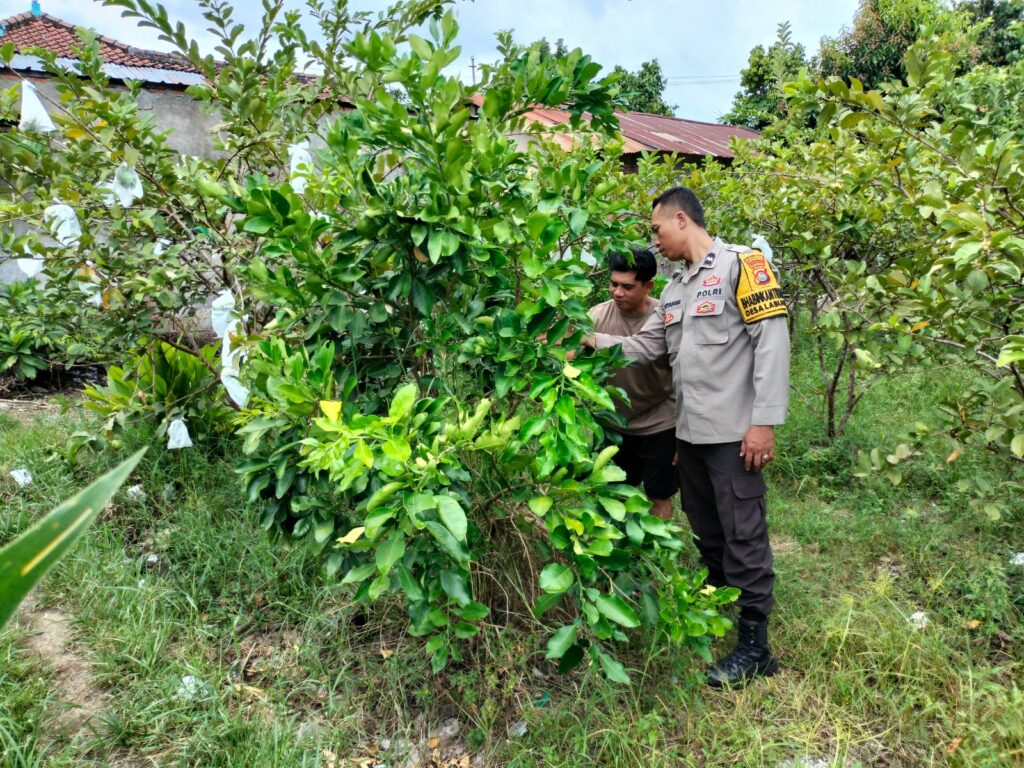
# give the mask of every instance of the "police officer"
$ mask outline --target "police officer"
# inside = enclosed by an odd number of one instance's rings
[[[677,186],[664,192],[654,201],[651,219],[655,245],[668,260],[682,266],[661,294],[661,305],[640,331],[628,337],[596,333],[583,342],[598,349],[621,343],[625,355],[645,364],[668,355],[677,402],[676,432],[682,505],[697,539],[697,546],[712,585],[738,587],[740,612],[737,647],[713,666],[707,682],[715,686],[743,684],[753,677],[773,675],[779,670],[768,643],[768,616],[774,604],[772,556],[766,523],[765,484],[761,471],[775,456],[774,426],[784,422],[788,404],[789,372],[789,340],[785,306],[774,270],[761,253],[711,237],[706,230],[701,203],[691,190]]]

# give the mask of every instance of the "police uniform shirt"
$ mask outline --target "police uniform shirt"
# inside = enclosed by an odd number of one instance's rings
[[[677,395],[676,435],[679,439],[696,444],[740,442],[751,425],[776,425],[784,422],[788,405],[790,348],[786,310],[776,275],[763,255],[746,247],[727,244],[716,238],[707,256],[676,273],[661,294],[661,304],[640,331],[629,337],[595,333],[597,349],[621,344],[625,355],[647,365],[667,355],[672,371],[673,387]]]

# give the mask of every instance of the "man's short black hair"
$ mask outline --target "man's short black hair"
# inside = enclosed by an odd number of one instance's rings
[[[652,252],[646,249],[635,249],[629,254],[619,252],[611,254],[608,259],[608,267],[611,272],[634,272],[638,282],[645,284],[653,279],[657,272],[656,260]]]
[[[690,219],[702,229],[706,229],[703,207],[699,199],[693,191],[684,187],[678,186],[665,190],[652,202],[652,210],[662,205],[668,208],[681,210]]]

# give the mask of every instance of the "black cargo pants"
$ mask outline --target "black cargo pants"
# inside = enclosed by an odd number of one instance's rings
[[[677,467],[680,486],[682,507],[697,538],[696,544],[712,585],[737,587],[742,591],[737,604],[749,618],[767,617],[774,604],[773,588],[775,577],[766,521],[765,482],[759,471],[745,469],[739,454],[741,443],[693,444],[678,439],[679,458]]]

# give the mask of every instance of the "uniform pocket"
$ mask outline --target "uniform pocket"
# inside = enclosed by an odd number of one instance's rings
[[[691,322],[694,332],[694,342],[699,345],[715,345],[728,343],[729,333],[726,323],[719,317],[707,317],[705,318],[691,318]]]
[[[737,540],[747,541],[766,534],[766,526],[764,496],[767,490],[765,481],[761,474],[732,475],[732,485],[734,497],[734,535]]]

